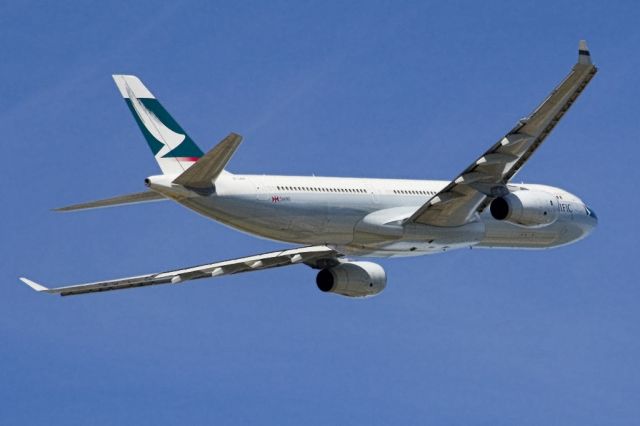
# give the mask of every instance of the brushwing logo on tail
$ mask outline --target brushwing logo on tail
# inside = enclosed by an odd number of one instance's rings
[[[115,76],[114,77],[127,105],[158,163],[165,174],[183,171],[204,154],[190,137],[148,90],[136,76]]]
[[[162,148],[158,151],[154,153],[156,157],[161,157],[180,145],[185,140],[186,136],[183,134],[177,133],[169,128],[151,111],[145,107],[139,99],[135,97],[135,96],[127,86],[127,91],[132,105],[136,113],[150,135],[160,143],[162,144]]]

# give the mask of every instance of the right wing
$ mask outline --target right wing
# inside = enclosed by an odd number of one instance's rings
[[[342,254],[326,246],[309,246],[292,249],[272,252],[241,258],[170,271],[111,280],[54,288],[48,288],[24,277],[19,279],[37,292],[45,292],[64,296],[107,291],[162,284],[175,284],[190,280],[240,273],[296,264],[303,263],[315,268],[322,268],[335,265]]]
[[[477,212],[482,212],[493,199],[508,193],[507,185],[509,181],[520,169],[546,138],[597,72],[597,68],[592,64],[586,42],[580,41],[578,61],[569,74],[533,112],[530,116],[521,120],[514,128],[469,166],[442,190],[417,210],[406,222],[438,226],[460,226],[470,221]]]

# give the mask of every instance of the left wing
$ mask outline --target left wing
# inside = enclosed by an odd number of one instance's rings
[[[177,284],[185,281],[260,270],[264,269],[303,263],[315,268],[322,268],[335,265],[342,254],[326,246],[308,246],[294,249],[271,252],[258,255],[159,273],[143,275],[113,280],[89,283],[55,288],[48,288],[26,278],[20,278],[20,280],[38,292],[45,292],[64,296],[123,289],[162,284]]]
[[[442,190],[417,210],[406,222],[438,226],[460,226],[470,221],[477,212],[482,212],[493,198],[508,194],[507,183],[520,169],[546,138],[597,72],[597,68],[591,63],[590,55],[585,40],[579,43],[579,58],[569,74],[534,111],[530,116],[519,121],[513,129],[469,166]]]

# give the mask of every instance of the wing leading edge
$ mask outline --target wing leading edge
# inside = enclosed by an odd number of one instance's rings
[[[586,42],[582,40],[579,45],[579,59],[568,75],[529,116],[519,121],[515,127],[470,165],[442,190],[417,210],[406,222],[438,226],[460,226],[470,221],[477,212],[482,212],[493,198],[506,194],[508,190],[506,186],[509,181],[521,168],[542,143],[582,92],[598,70],[592,63]]]
[[[339,262],[337,258],[343,255],[327,246],[308,246],[292,249],[272,252],[246,257],[170,271],[111,280],[54,288],[49,288],[23,277],[19,279],[36,291],[57,294],[64,296],[74,295],[164,284],[176,284],[191,280],[200,279],[260,270],[303,263],[316,268],[331,266]]]

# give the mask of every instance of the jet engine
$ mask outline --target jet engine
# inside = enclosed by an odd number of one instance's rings
[[[318,287],[321,291],[335,293],[349,297],[364,297],[373,296],[381,292],[386,286],[386,274],[384,270],[380,265],[370,262],[345,262],[336,266],[323,269],[319,272],[316,278],[316,282]]]
[[[504,221],[527,227],[541,227],[549,225],[555,222],[558,218],[558,210],[552,195],[544,192],[525,190],[512,192],[505,196],[494,199],[490,206],[490,211],[493,218],[500,221]]]

